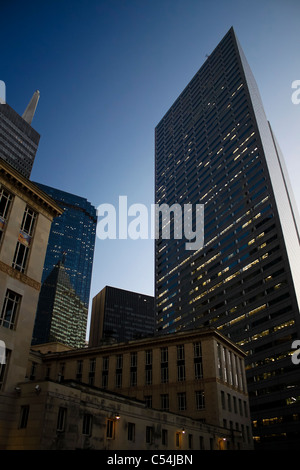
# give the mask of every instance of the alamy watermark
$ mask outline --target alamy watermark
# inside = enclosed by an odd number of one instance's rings
[[[202,248],[204,243],[204,204],[183,204],[175,203],[171,206],[164,204],[160,205],[156,204],[152,204],[150,210],[143,204],[133,204],[128,207],[128,203],[127,196],[119,196],[119,206],[117,211],[114,205],[108,203],[99,205],[97,209],[98,222],[97,225],[97,237],[102,240],[107,239],[130,239],[134,240],[141,239],[157,239],[161,237],[163,239],[169,239],[172,237],[177,240],[185,238],[187,241],[185,245],[186,250],[198,250]]]
[[[293,352],[291,357],[293,364],[298,365],[300,364],[300,340],[294,340],[292,344],[292,349],[296,349],[297,350]]]
[[[291,99],[293,104],[300,104],[300,80],[294,80],[291,85],[292,89],[296,89],[292,94]]]

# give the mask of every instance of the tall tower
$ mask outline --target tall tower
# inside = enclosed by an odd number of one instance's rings
[[[157,335],[203,326],[214,327],[229,337],[247,352],[246,364],[253,430],[259,448],[289,448],[300,439],[300,369],[291,362],[292,341],[300,338],[299,315],[300,288],[298,215],[281,153],[265,114],[257,86],[232,27],[155,128],[155,184],[156,204],[182,204],[204,204],[204,247],[195,251],[186,250],[186,239],[160,237],[155,243],[155,272]]]
[[[47,194],[63,209],[63,213],[54,219],[51,227],[42,279],[42,286],[47,282],[51,286],[54,293],[58,291],[54,285],[54,279],[68,279],[67,283],[59,283],[65,287],[60,290],[59,298],[62,303],[63,295],[68,296],[67,287],[70,286],[70,294],[73,299],[77,298],[77,313],[78,317],[74,322],[83,325],[82,317],[85,317],[84,334],[86,329],[94,252],[96,232],[96,208],[85,198],[38,183],[34,183]],[[33,337],[33,344],[49,342],[49,335],[40,325],[44,324],[47,309],[49,320],[54,313],[52,303],[47,300],[49,293],[46,288],[42,287],[36,316],[36,322]],[[69,304],[69,299],[66,298],[65,303]],[[72,347],[75,344],[72,339]],[[63,261],[62,266],[59,262]]]
[[[31,126],[40,95],[39,91],[36,91],[30,101],[22,117],[7,104],[2,102],[0,105],[0,157],[21,173],[25,178],[30,178],[32,168],[38,147],[40,136]]]

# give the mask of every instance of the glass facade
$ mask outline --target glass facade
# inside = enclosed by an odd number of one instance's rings
[[[194,252],[185,250],[186,239],[159,238],[155,243],[156,334],[164,334],[203,326],[216,328],[227,335],[247,352],[246,364],[254,435],[259,445],[272,446],[277,441],[283,445],[299,440],[300,397],[300,374],[291,361],[292,342],[299,337],[299,287],[295,280],[300,272],[294,261],[299,259],[299,240],[294,214],[287,192],[278,149],[265,116],[256,85],[233,29],[231,28],[156,127],[155,132],[155,203],[160,204],[204,204],[204,247]]]
[[[93,302],[90,331],[89,346],[93,347],[97,346],[106,339],[113,339],[118,342],[129,341],[135,339],[154,335],[155,325],[154,297],[108,286],[107,286],[94,297]]]
[[[32,168],[38,147],[40,136],[32,127],[7,104],[1,104],[0,109],[0,157],[27,178],[29,178],[31,173]]]
[[[60,190],[36,183],[41,189],[55,200],[59,206],[64,209],[63,214],[55,218],[52,223],[45,260],[42,281],[43,286],[52,272],[59,262],[62,262],[64,271],[69,280],[70,287],[74,293],[78,300],[78,315],[81,319],[83,309],[86,322],[89,300],[96,232],[96,225],[97,221],[96,210],[86,199]],[[48,338],[47,333],[43,337],[41,329],[38,328],[39,318],[42,315],[40,309],[48,295],[44,288],[42,289],[40,295],[36,318],[36,325],[33,337],[33,344],[37,344],[43,342],[47,342]],[[53,312],[49,302],[48,316],[49,314],[49,322]],[[86,323],[84,323],[83,330],[85,336]]]

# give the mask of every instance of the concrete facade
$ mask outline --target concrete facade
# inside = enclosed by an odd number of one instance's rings
[[[9,194],[10,198],[9,208],[1,216],[0,275],[0,340],[5,346],[5,363],[0,364],[0,441],[6,434],[5,428],[11,419],[12,401],[16,384],[25,378],[37,303],[44,260],[50,228],[53,217],[61,213],[61,209],[46,195],[7,163],[0,160],[0,182],[1,198]],[[16,246],[19,242],[25,209],[29,207],[36,214],[32,235],[25,249],[28,248],[26,262],[22,268],[14,266]],[[16,296],[15,310],[9,310],[12,303],[8,296]]]
[[[97,348],[52,352],[55,345],[50,344],[33,347],[27,373],[34,380],[49,380],[63,383],[70,380],[146,402],[148,408],[163,412],[169,412],[228,431],[237,431],[242,434],[243,448],[252,449],[251,424],[244,366],[244,355],[241,350],[215,330],[198,329],[164,336],[102,346]],[[167,354],[167,361],[162,362],[162,354]],[[196,355],[195,351],[200,346],[201,355]],[[35,371],[33,376],[31,370]]]
[[[15,401],[16,406],[15,421],[8,438],[7,450],[106,450],[113,451],[119,450],[136,451],[147,450],[151,451],[158,450],[215,450],[238,449],[243,447],[240,433],[213,427],[192,419],[175,414],[147,408],[145,403],[130,398],[105,391],[71,382],[63,384],[47,381],[23,383],[19,385],[18,395]]]

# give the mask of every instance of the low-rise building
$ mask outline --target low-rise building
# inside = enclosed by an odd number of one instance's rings
[[[7,449],[16,450],[71,450],[144,451],[166,451],[175,450],[179,451],[235,449],[243,448],[241,433],[207,425],[196,420],[176,414],[148,408],[145,403],[138,400],[71,381],[61,383],[49,381],[35,381],[19,384],[16,394],[16,419],[14,425],[10,430]]]
[[[243,448],[252,448],[251,425],[244,364],[244,353],[235,344],[214,329],[199,329],[121,343],[107,344],[96,348],[72,349],[54,352],[54,344],[47,344],[33,347],[28,370],[28,377],[37,380],[51,380],[62,384],[66,381],[72,381],[139,400],[145,403],[148,409],[179,415],[214,427],[232,432],[237,431],[242,435]]]

